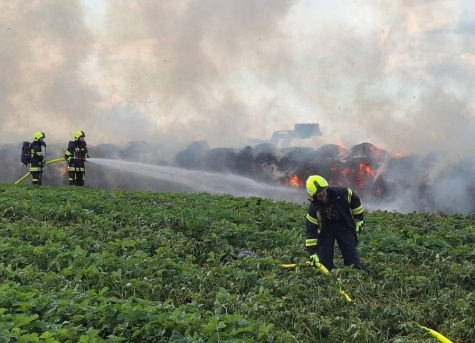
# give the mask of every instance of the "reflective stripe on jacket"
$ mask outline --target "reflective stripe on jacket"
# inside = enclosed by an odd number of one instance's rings
[[[70,159],[74,158],[78,158],[80,159],[89,158],[86,142],[82,143],[74,141],[70,141],[64,157],[67,162],[68,162],[70,171],[84,171],[84,161],[77,161],[75,162]]]
[[[30,146],[30,153],[29,172],[41,172],[42,170],[42,164],[44,160],[43,152],[41,143],[37,142],[33,142]]]
[[[364,217],[364,210],[359,197],[353,193],[351,189],[343,187],[329,187],[327,190],[328,196],[336,199],[335,203],[349,227],[355,229],[355,222],[363,221]],[[315,200],[310,203],[306,217],[305,233],[306,237],[306,249],[311,255],[317,253],[317,245],[321,232],[325,230],[324,204]]]

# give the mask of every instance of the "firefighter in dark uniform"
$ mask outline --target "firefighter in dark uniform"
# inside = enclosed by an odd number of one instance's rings
[[[82,131],[76,131],[74,134],[74,141],[70,141],[68,144],[68,147],[65,153],[65,159],[68,163],[68,173],[69,185],[84,186],[85,174],[85,159],[89,158],[86,141],[85,140],[85,133]]]
[[[29,162],[29,171],[32,177],[32,185],[41,185],[42,181],[43,165],[45,161],[42,149],[43,146],[46,147],[46,143],[44,142],[45,134],[39,131],[34,133],[33,141],[30,145]]]
[[[360,259],[356,248],[358,241],[357,235],[361,232],[364,218],[364,210],[359,197],[350,189],[345,187],[337,187],[333,186],[329,187],[328,183],[323,177],[316,175],[312,175],[307,179],[306,184],[307,193],[310,195],[310,203],[306,217],[306,225],[305,229],[306,241],[306,248],[310,255],[310,261],[314,264],[318,262],[322,264],[329,270],[334,269],[334,245],[336,240],[341,252],[345,266],[352,266],[357,269],[361,269]]]

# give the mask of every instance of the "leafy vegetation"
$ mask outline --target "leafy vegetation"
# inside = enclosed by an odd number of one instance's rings
[[[248,199],[204,194],[169,194],[91,189],[0,185],[0,342],[304,342],[436,342],[419,324],[440,332],[455,342],[475,342],[475,225],[473,217],[423,213],[403,214],[379,211],[367,214],[366,232],[361,235],[359,248],[365,271],[342,268],[334,270],[329,278],[316,269],[303,267],[307,255],[303,247],[306,206],[255,198]],[[256,255],[239,259],[234,255],[243,250],[253,251]],[[350,304],[338,293],[340,286],[354,299]],[[296,263],[300,266],[292,270],[281,269],[281,263]],[[336,261],[341,265],[337,251]]]

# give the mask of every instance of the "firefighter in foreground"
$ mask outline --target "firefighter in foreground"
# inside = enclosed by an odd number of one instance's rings
[[[32,177],[32,185],[41,185],[42,181],[43,165],[45,161],[42,149],[43,146],[46,147],[45,138],[45,134],[39,131],[34,133],[33,140],[29,147],[29,154],[28,159],[29,167],[29,171]]]
[[[70,141],[68,144],[68,147],[65,153],[65,159],[68,163],[68,171],[69,185],[84,186],[85,176],[85,162],[86,158],[89,158],[86,141],[85,140],[85,133],[82,131],[76,131],[74,134],[74,141]]]
[[[311,175],[306,182],[306,187],[307,191],[310,196],[310,203],[306,217],[306,225],[305,229],[306,241],[306,248],[310,255],[310,260],[313,265],[319,262],[329,270],[334,269],[334,244],[336,239],[341,252],[345,266],[352,266],[357,269],[361,269],[360,259],[356,247],[358,240],[357,236],[362,229],[364,214],[364,210],[359,197],[348,188],[342,187],[329,186],[327,181],[323,177],[316,175]]]

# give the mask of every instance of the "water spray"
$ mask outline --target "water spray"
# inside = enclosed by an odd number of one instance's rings
[[[305,201],[305,194],[300,190],[293,187],[285,186],[277,186],[259,182],[252,179],[232,174],[222,174],[196,170],[190,170],[169,166],[153,165],[136,162],[132,162],[117,160],[94,158],[89,158],[88,162],[103,166],[108,167],[172,182],[184,186],[186,192],[195,193],[204,192],[212,194],[228,194],[239,197],[251,197],[255,196],[260,197],[283,201],[287,201],[299,203]]]

